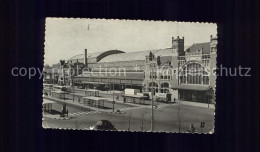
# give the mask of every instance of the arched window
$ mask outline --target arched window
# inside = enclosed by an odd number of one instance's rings
[[[164,82],[164,83],[161,84],[161,88],[169,88],[169,83]]]
[[[150,93],[151,91],[152,93],[152,88],[154,88],[155,92],[159,93],[158,92],[158,84],[154,82],[152,83],[151,81],[149,84],[149,88],[148,88]]]
[[[191,62],[183,66],[184,67],[180,70],[179,79],[179,83],[182,84],[194,84],[205,85],[209,85],[209,79],[208,72],[205,67],[201,64],[195,62]]]
[[[169,91],[169,83],[164,82],[164,83],[161,84],[161,93],[168,93]]]

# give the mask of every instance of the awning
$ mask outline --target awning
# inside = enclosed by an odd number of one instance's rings
[[[209,86],[205,85],[206,86],[198,85],[178,85],[170,88],[173,88],[171,89],[184,90],[189,90],[200,91],[204,91],[208,90]]]

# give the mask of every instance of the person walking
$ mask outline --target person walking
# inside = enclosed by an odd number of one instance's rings
[[[195,133],[196,131],[196,129],[193,124],[191,124],[189,130],[191,133]]]

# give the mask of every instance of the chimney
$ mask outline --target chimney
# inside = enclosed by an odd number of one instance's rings
[[[88,67],[88,63],[87,54],[87,49],[85,49],[85,66]]]

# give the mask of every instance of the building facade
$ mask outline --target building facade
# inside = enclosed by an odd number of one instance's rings
[[[172,46],[168,48],[164,49],[151,50],[136,52],[132,52],[126,53],[119,50],[112,50],[94,53],[88,53],[86,49],[84,54],[76,55],[65,62],[74,66],[76,62],[85,65],[80,67],[81,72],[71,76],[70,79],[72,85],[84,88],[93,88],[123,90],[126,88],[133,88],[140,89],[140,91],[158,93],[172,93],[172,98],[200,102],[215,102],[215,92],[216,78],[215,73],[217,50],[217,37],[210,36],[209,42],[201,43],[196,43],[186,49],[184,46],[184,38],[177,37],[172,39]],[[152,62],[149,58],[150,53],[154,54],[155,58]]]

